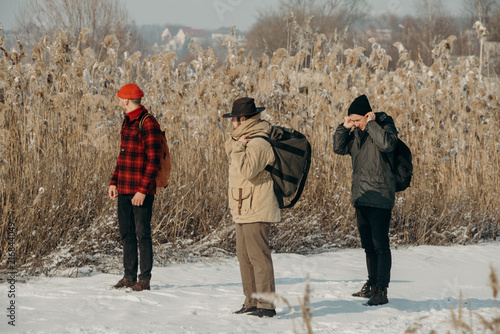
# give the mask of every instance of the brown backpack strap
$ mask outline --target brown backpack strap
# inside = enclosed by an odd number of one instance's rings
[[[151,117],[153,116],[149,113],[147,113],[140,119],[138,129],[139,127],[139,133],[142,135],[144,121],[149,117]]]

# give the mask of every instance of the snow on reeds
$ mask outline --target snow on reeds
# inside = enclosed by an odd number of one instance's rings
[[[299,49],[292,54],[284,49],[276,50],[271,58],[254,59],[228,41],[226,45],[228,54],[223,65],[219,66],[213,50],[193,47],[194,60],[176,65],[175,53],[162,52],[149,57],[119,52],[119,41],[113,36],[106,37],[100,50],[84,49],[86,29],[75,44],[62,32],[51,41],[43,37],[30,55],[25,54],[20,40],[17,50],[6,50],[0,36],[0,173],[2,180],[0,188],[0,237],[6,238],[9,223],[15,224],[18,265],[29,263],[32,271],[43,270],[42,258],[66,246],[73,255],[64,265],[79,265],[96,262],[96,254],[119,253],[119,239],[115,214],[115,203],[107,198],[107,188],[117,156],[122,115],[117,106],[116,91],[124,84],[135,81],[145,92],[144,104],[157,118],[168,137],[173,164],[171,179],[167,189],[160,189],[156,198],[153,222],[154,240],[157,246],[184,240],[194,243],[210,240],[210,246],[234,252],[234,233],[227,205],[227,163],[223,143],[229,131],[229,122],[221,118],[238,96],[253,96],[259,106],[266,106],[265,118],[276,124],[291,126],[307,135],[313,145],[313,162],[305,191],[295,208],[283,212],[283,223],[273,227],[273,247],[276,251],[307,252],[335,247],[359,246],[350,199],[351,164],[348,158],[335,155],[332,149],[332,139],[336,126],[344,120],[349,103],[359,94],[367,93],[375,111],[385,111],[394,118],[402,139],[412,148],[416,173],[411,188],[398,194],[390,233],[394,244],[437,244],[466,243],[497,237],[499,215],[500,123],[498,82],[481,76],[481,61],[472,56],[459,58],[455,63],[450,62],[454,36],[437,44],[433,54],[435,63],[428,67],[418,59],[411,60],[403,44],[396,42],[400,57],[395,70],[388,70],[390,58],[374,39],[370,40],[371,50],[360,47],[344,49],[342,39],[329,41],[308,31],[292,45]],[[5,265],[7,246],[4,242],[0,255]]]

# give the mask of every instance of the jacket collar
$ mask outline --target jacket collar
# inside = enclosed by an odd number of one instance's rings
[[[256,116],[248,119],[235,129],[231,129],[231,135],[233,139],[237,140],[243,135],[256,136],[254,135],[263,134],[268,135],[271,130],[271,125],[266,121],[261,119]]]
[[[145,108],[141,105],[140,107],[126,114],[126,115],[129,119],[130,122],[134,121],[134,120],[139,118],[139,117],[145,110]]]

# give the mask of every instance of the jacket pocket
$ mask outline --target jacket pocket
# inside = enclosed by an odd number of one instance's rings
[[[241,215],[248,214],[251,210],[252,206],[253,194],[253,187],[247,187],[243,188],[230,188],[230,208],[234,216],[235,215]]]

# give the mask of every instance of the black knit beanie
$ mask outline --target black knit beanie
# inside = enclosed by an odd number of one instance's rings
[[[355,99],[351,104],[348,110],[348,115],[355,114],[359,115],[364,116],[369,112],[372,111],[367,96],[364,94]]]

